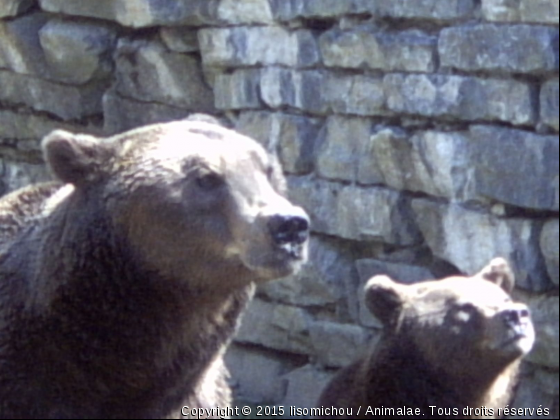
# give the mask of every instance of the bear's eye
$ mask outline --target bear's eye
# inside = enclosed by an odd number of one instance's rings
[[[206,173],[202,174],[197,177],[196,182],[199,187],[204,190],[212,190],[217,188],[223,185],[223,180],[221,176],[215,173],[211,172]]]

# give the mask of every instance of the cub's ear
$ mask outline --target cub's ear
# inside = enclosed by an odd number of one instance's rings
[[[365,301],[368,308],[384,325],[390,325],[396,322],[400,313],[406,298],[406,285],[398,284],[386,275],[378,275],[371,278],[367,283],[365,287]]]
[[[93,136],[75,134],[62,130],[56,130],[45,137],[42,142],[42,146],[45,159],[54,175],[62,181],[68,183],[80,186],[97,179],[101,173],[102,163],[106,161],[111,155],[111,149],[106,143],[102,143]]]
[[[513,290],[515,283],[515,277],[510,265],[504,258],[495,258],[476,275],[494,283],[502,288],[509,294]]]

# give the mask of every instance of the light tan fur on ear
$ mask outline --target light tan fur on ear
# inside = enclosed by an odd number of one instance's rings
[[[389,277],[385,275],[378,275],[371,278],[367,283],[365,287],[365,301],[367,306],[371,313],[377,317],[383,324],[389,324],[397,321],[403,305],[406,299],[406,293],[405,289],[406,285],[402,285],[394,281]]]
[[[494,283],[502,288],[509,294],[513,290],[515,283],[515,277],[512,268],[506,259],[499,257],[494,259],[477,274],[477,276]]]
[[[64,130],[55,130],[43,139],[42,144],[45,159],[54,175],[62,181],[76,185],[81,185],[96,178],[97,173],[101,163],[109,157],[109,149],[108,145],[100,142],[96,137],[85,135],[74,134]]]

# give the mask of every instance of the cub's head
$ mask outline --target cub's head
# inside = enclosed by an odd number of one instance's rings
[[[408,346],[416,351],[433,367],[449,374],[462,376],[499,370],[525,355],[531,350],[534,340],[534,332],[528,306],[511,300],[510,293],[514,285],[513,272],[504,259],[498,258],[493,260],[479,273],[471,277],[454,277],[408,285],[400,284],[385,276],[375,276],[366,284],[366,302],[371,312],[384,323],[386,329],[404,346]]]
[[[195,268],[207,274],[220,269],[233,270],[223,276],[232,283],[248,281],[237,276],[239,272],[245,273],[250,280],[266,280],[292,274],[306,260],[309,225],[307,213],[284,198],[284,179],[278,164],[259,144],[249,138],[214,124],[198,121],[180,121],[143,127],[108,139],[100,139],[56,130],[44,139],[43,146],[46,159],[53,173],[62,181],[72,185],[71,195],[85,196],[102,203],[111,220],[112,226],[151,268],[176,279]]]

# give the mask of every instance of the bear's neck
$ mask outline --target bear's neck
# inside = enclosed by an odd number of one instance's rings
[[[21,319],[21,330],[33,328],[32,339],[22,345],[21,357],[27,360],[41,360],[41,364],[22,374],[32,377],[42,387],[52,383],[60,384],[53,392],[52,399],[57,400],[66,392],[70,395],[84,394],[84,400],[98,401],[97,408],[106,405],[106,412],[130,416],[132,407],[137,408],[139,416],[151,413],[156,416],[167,415],[159,408],[150,406],[151,402],[164,401],[170,406],[175,406],[192,394],[200,383],[207,367],[220,356],[236,331],[239,317],[251,298],[254,286],[250,284],[224,293],[214,290],[193,290],[187,281],[168,278],[145,267],[136,257],[125,239],[114,233],[103,210],[92,203],[88,213],[80,218],[68,218],[62,207],[56,215],[63,230],[56,232],[45,232],[50,244],[43,244],[43,250],[49,250],[38,264],[33,304]],[[210,279],[205,279],[213,288],[219,286]],[[87,384],[82,380],[87,375]]]
[[[454,377],[431,367],[431,363],[424,359],[414,344],[400,338],[387,338],[365,363],[367,379],[366,396],[367,404],[371,406],[400,407],[416,407],[431,415],[430,406],[441,408],[457,409],[461,418],[471,418],[460,415],[465,407],[485,407],[494,409],[494,415],[497,415],[497,408],[505,406],[508,402],[519,365],[519,361],[510,364],[500,371],[497,369],[493,372],[481,372],[476,365],[473,374],[468,377]],[[456,417],[447,415],[444,417]]]

